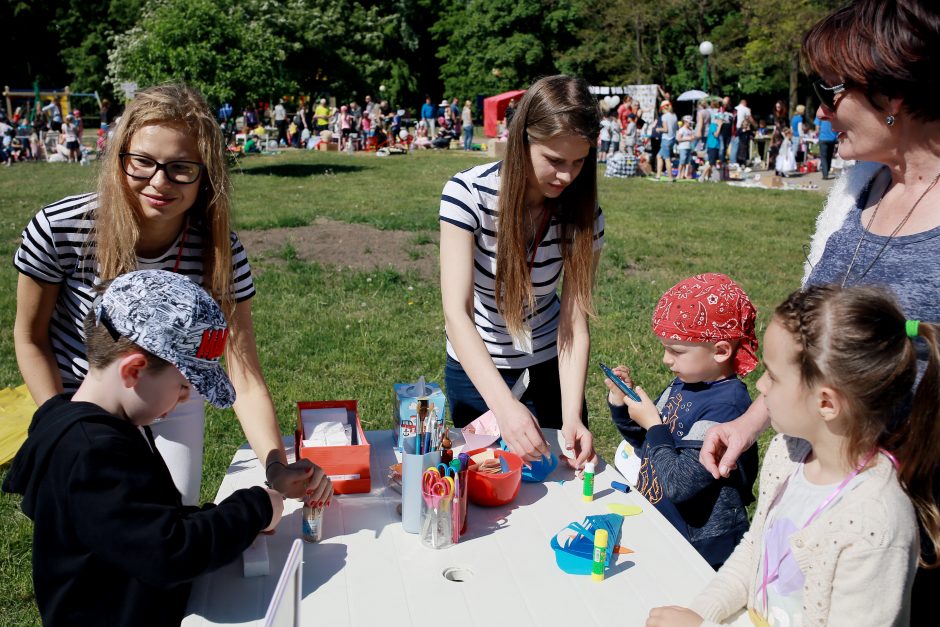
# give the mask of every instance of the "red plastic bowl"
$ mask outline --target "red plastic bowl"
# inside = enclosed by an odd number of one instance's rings
[[[509,472],[497,474],[491,474],[479,473],[473,469],[468,472],[468,496],[470,501],[476,505],[492,507],[508,504],[516,498],[521,484],[522,469],[523,463],[520,457],[509,451],[493,450],[496,458],[505,458],[509,466]],[[484,448],[467,451],[472,456],[485,450]]]

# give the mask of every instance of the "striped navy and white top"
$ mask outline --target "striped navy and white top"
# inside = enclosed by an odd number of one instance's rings
[[[445,184],[442,194],[439,219],[473,233],[475,242],[474,261],[473,317],[475,325],[497,368],[525,368],[551,359],[557,355],[557,331],[560,313],[560,301],[556,288],[564,268],[560,244],[561,225],[553,215],[548,230],[539,245],[531,271],[535,300],[535,311],[525,310],[525,319],[532,330],[532,354],[517,350],[496,305],[495,294],[498,200],[501,161],[478,166],[456,174]],[[604,215],[598,207],[594,227],[595,251],[603,247]],[[448,337],[447,351],[450,358],[458,359]]]
[[[100,283],[94,258],[94,244],[87,241],[94,228],[94,213],[98,205],[97,194],[91,193],[66,198],[45,207],[34,217],[23,232],[21,244],[14,256],[14,264],[18,271],[39,281],[61,286],[50,324],[50,339],[53,351],[66,391],[74,391],[87,373],[88,365],[85,355],[83,321],[95,297],[95,286]],[[163,253],[153,258],[138,258],[138,269],[159,269],[172,271],[179,255],[179,272],[202,286],[202,238],[197,227],[190,226],[186,233],[184,248],[180,252],[180,236]],[[249,263],[242,245],[233,231],[231,235],[233,258],[233,295],[236,302],[247,300],[255,294]]]

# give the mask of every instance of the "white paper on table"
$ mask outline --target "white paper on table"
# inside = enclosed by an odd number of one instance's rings
[[[615,467],[631,485],[636,486],[641,464],[640,459],[631,445],[624,440],[618,447],[615,456]]]

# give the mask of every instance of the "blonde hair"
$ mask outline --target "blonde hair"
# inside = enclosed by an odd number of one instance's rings
[[[518,106],[510,125],[505,158],[501,170],[501,182],[498,200],[499,234],[497,244],[497,267],[495,285],[497,308],[512,336],[520,336],[524,327],[525,308],[534,309],[535,302],[527,261],[528,234],[525,198],[530,161],[529,144],[542,142],[564,135],[581,137],[589,143],[590,149],[578,176],[555,200],[546,200],[546,206],[561,224],[561,248],[564,276],[576,285],[575,302],[582,312],[592,317],[593,260],[594,226],[597,207],[596,147],[600,128],[600,110],[585,80],[562,75],[541,78],[529,88]]]
[[[98,207],[96,211],[94,235],[95,255],[100,279],[106,281],[137,268],[136,246],[139,239],[141,210],[139,201],[128,185],[119,154],[127,150],[135,133],[145,126],[156,125],[179,126],[195,141],[205,171],[198,182],[199,192],[196,200],[187,213],[188,223],[202,235],[203,286],[221,306],[228,318],[234,312],[230,216],[231,183],[222,150],[223,140],[221,131],[202,95],[186,85],[175,83],[156,86],[140,91],[126,109],[115,129],[103,158],[98,181]]]

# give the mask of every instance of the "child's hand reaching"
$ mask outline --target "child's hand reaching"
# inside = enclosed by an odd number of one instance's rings
[[[609,378],[605,376],[603,381],[609,390],[608,397],[608,403],[615,406],[624,406],[624,393]],[[630,388],[634,387],[634,383],[631,376],[631,372],[629,367],[621,365],[617,365],[612,369],[615,375],[625,382]]]

